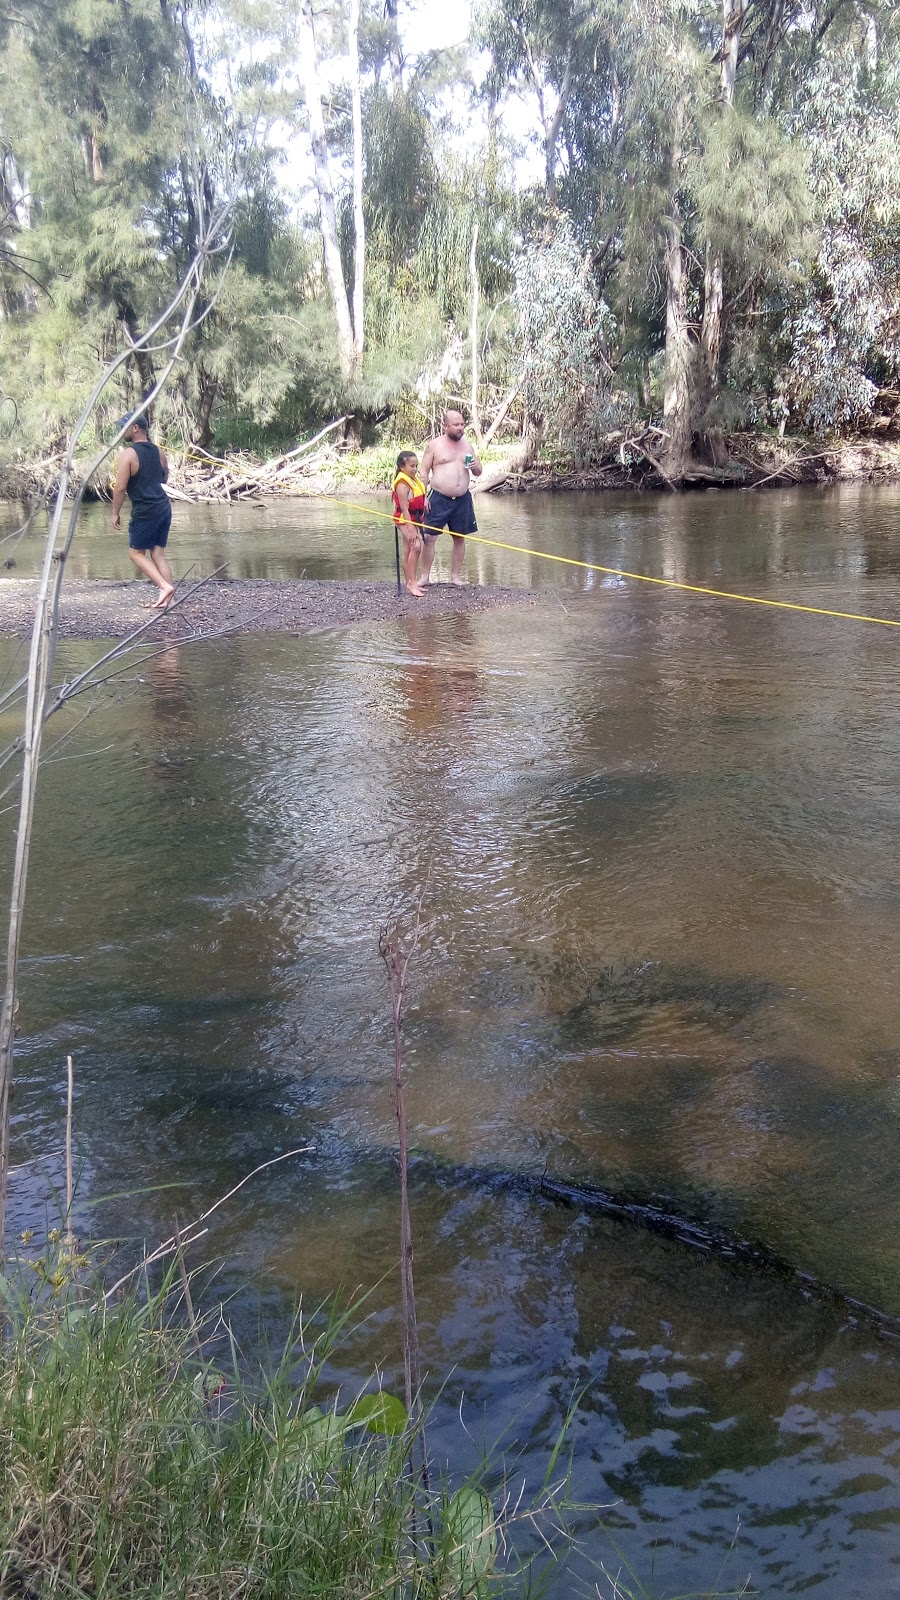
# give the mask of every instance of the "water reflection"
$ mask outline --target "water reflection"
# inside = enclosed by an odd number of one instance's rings
[[[399,627],[406,643],[406,665],[398,676],[397,690],[405,698],[404,719],[415,736],[430,735],[452,722],[460,734],[473,715],[483,692],[477,660],[477,632],[470,616],[462,615],[448,619],[447,628],[437,637],[432,622],[424,618],[405,618]]]
[[[182,664],[183,648],[175,645],[155,653],[147,662],[143,674],[150,688],[155,724],[162,731],[176,731],[179,737],[189,738],[196,732],[196,718]]]

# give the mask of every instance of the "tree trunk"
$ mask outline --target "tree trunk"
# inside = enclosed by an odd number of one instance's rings
[[[718,387],[724,301],[723,261],[720,252],[708,252],[706,265],[704,303],[700,341],[701,357],[701,371],[704,387],[704,403],[707,407]],[[733,106],[736,75],[743,27],[748,0],[723,0],[723,33],[720,54],[721,62],[719,100],[723,109]]]
[[[665,453],[666,474],[675,482],[683,481],[691,451],[692,436],[691,421],[691,366],[692,354],[685,305],[686,286],[680,221],[673,220],[668,224],[665,258],[667,284],[664,407],[664,421],[668,436]]]
[[[524,25],[521,20],[517,24],[517,31],[531,81],[536,96],[540,121],[544,138],[545,182],[547,198],[550,205],[555,208],[558,200],[556,173],[556,162],[559,137],[571,90],[572,78],[572,54],[570,50],[556,108],[552,116],[548,115],[543,81]]]
[[[326,276],[337,323],[338,353],[341,376],[348,383],[353,376],[355,360],[353,329],[340,255],[332,174],[319,88],[312,0],[301,0],[297,12],[300,74],[307,109],[318,199]]]
[[[477,219],[474,224],[469,261],[471,293],[470,342],[471,385],[471,424],[480,447],[481,441],[481,431],[478,401],[479,363],[478,354],[479,281],[477,267],[477,248],[479,233],[479,225]]]
[[[132,345],[136,345],[140,337],[137,315],[133,305],[125,295],[120,294],[115,298],[119,316],[126,329]],[[142,396],[153,388],[155,381],[155,373],[152,357],[146,348],[140,347],[134,349],[134,360],[137,367],[142,389]]]
[[[537,458],[544,436],[543,418],[529,418],[526,423],[522,437],[518,443],[510,446],[506,459],[488,468],[481,477],[473,481],[471,487],[473,494],[488,493],[504,484],[511,477],[517,477],[531,468]]]
[[[193,443],[203,449],[207,449],[212,439],[211,418],[219,386],[217,378],[208,372],[201,363],[198,369],[199,398],[195,426],[193,430]]]
[[[547,195],[551,204],[555,207],[558,201],[556,173],[558,142],[570,95],[572,80],[572,63],[570,50],[555,112],[547,125],[545,122],[545,168]]]
[[[403,89],[403,55],[398,23],[398,0],[384,0],[384,17],[390,28],[390,44],[388,57],[394,96],[399,95]]]
[[[682,226],[678,196],[681,161],[680,145],[676,145],[672,155],[671,214],[665,223],[666,321],[664,402],[664,421],[668,436],[663,461],[666,474],[675,484],[683,481],[691,452],[692,440],[691,410],[692,368],[693,355],[686,306],[687,289]]]
[[[354,378],[361,376],[364,350],[365,221],[363,206],[363,151],[361,91],[359,49],[359,0],[350,0],[349,39],[350,51],[353,163],[354,269],[353,300],[353,336]]]
[[[729,457],[722,427],[712,410],[712,403],[718,390],[724,302],[724,283],[721,257],[708,251],[704,281],[704,302],[700,342],[700,394],[698,408],[698,428],[702,433],[709,459],[714,466],[724,465]]]

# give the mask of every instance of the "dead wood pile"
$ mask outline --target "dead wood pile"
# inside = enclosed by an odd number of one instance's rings
[[[330,440],[349,419],[342,416],[304,443],[265,463],[248,454],[238,452],[219,458],[198,447],[189,445],[183,452],[169,449],[170,474],[167,491],[173,501],[225,503],[262,497],[289,496],[327,492],[329,480],[336,479],[341,450]],[[65,454],[61,450],[29,463],[16,463],[0,470],[0,499],[29,500],[55,491]],[[90,486],[87,498],[111,499],[114,461],[109,459]],[[73,489],[79,485],[77,462],[73,476]]]
[[[170,456],[170,473],[167,489],[171,499],[193,503],[231,503],[264,497],[292,496],[321,492],[323,481],[333,477],[340,458],[339,449],[327,439],[348,420],[342,416],[303,444],[271,460],[262,463],[249,454],[238,452],[217,458],[198,447],[190,447],[184,454]]]

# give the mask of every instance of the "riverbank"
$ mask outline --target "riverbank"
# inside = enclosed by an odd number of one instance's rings
[[[197,586],[182,582],[182,592],[194,589],[170,612],[161,614],[148,633],[152,638],[169,637],[175,639],[221,632],[306,634],[321,629],[406,618],[480,613],[507,606],[538,603],[539,596],[531,590],[436,584],[420,600],[403,593],[398,597],[394,584],[327,580],[216,580]],[[120,637],[152,619],[149,605],[155,590],[142,579],[119,581],[70,579],[63,588],[59,633],[64,638],[95,639]],[[37,580],[0,579],[0,636],[21,637],[31,634]]]
[[[772,436],[749,434],[728,436],[726,457],[719,467],[700,461],[690,463],[681,489],[762,489],[833,483],[900,483],[900,440],[869,438],[837,441],[826,447],[820,441],[798,438],[780,440]],[[646,460],[629,460],[627,450],[624,459],[585,469],[538,461],[523,473],[510,475],[497,489],[506,492],[646,489],[672,493],[673,486],[661,470]]]
[[[725,436],[720,442],[720,463],[693,459],[677,486],[666,475],[661,460],[664,439],[659,429],[641,426],[609,434],[601,459],[588,467],[546,448],[535,455],[519,441],[491,445],[482,452],[486,473],[472,485],[475,494],[591,490],[753,489],[808,484],[859,482],[884,483],[900,481],[900,440],[892,417],[889,430],[828,443],[808,437],[745,432]],[[259,503],[285,498],[332,498],[348,500],[388,493],[399,449],[410,447],[409,440],[354,450],[337,443],[309,441],[266,461],[241,451],[217,454],[168,444],[171,472],[167,490],[174,501],[188,504],[233,503],[249,500]],[[0,500],[18,501],[53,491],[63,459],[57,455],[26,464],[0,466]],[[87,498],[108,499],[105,468],[102,482],[89,486]]]

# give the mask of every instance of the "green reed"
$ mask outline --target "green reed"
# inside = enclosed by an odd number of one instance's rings
[[[80,1287],[63,1239],[56,1239],[43,1258],[9,1269],[1,1281],[3,1336],[0,1342],[0,1596],[229,1598],[326,1597],[482,1596],[499,1581],[494,1572],[505,1533],[479,1483],[426,1493],[411,1468],[412,1444],[404,1406],[395,1397],[366,1395],[345,1413],[322,1404],[323,1370],[340,1329],[335,1324],[311,1339],[299,1320],[279,1357],[255,1364],[242,1358],[224,1320],[197,1322],[176,1267],[158,1289],[142,1288],[108,1304],[96,1287]]]

